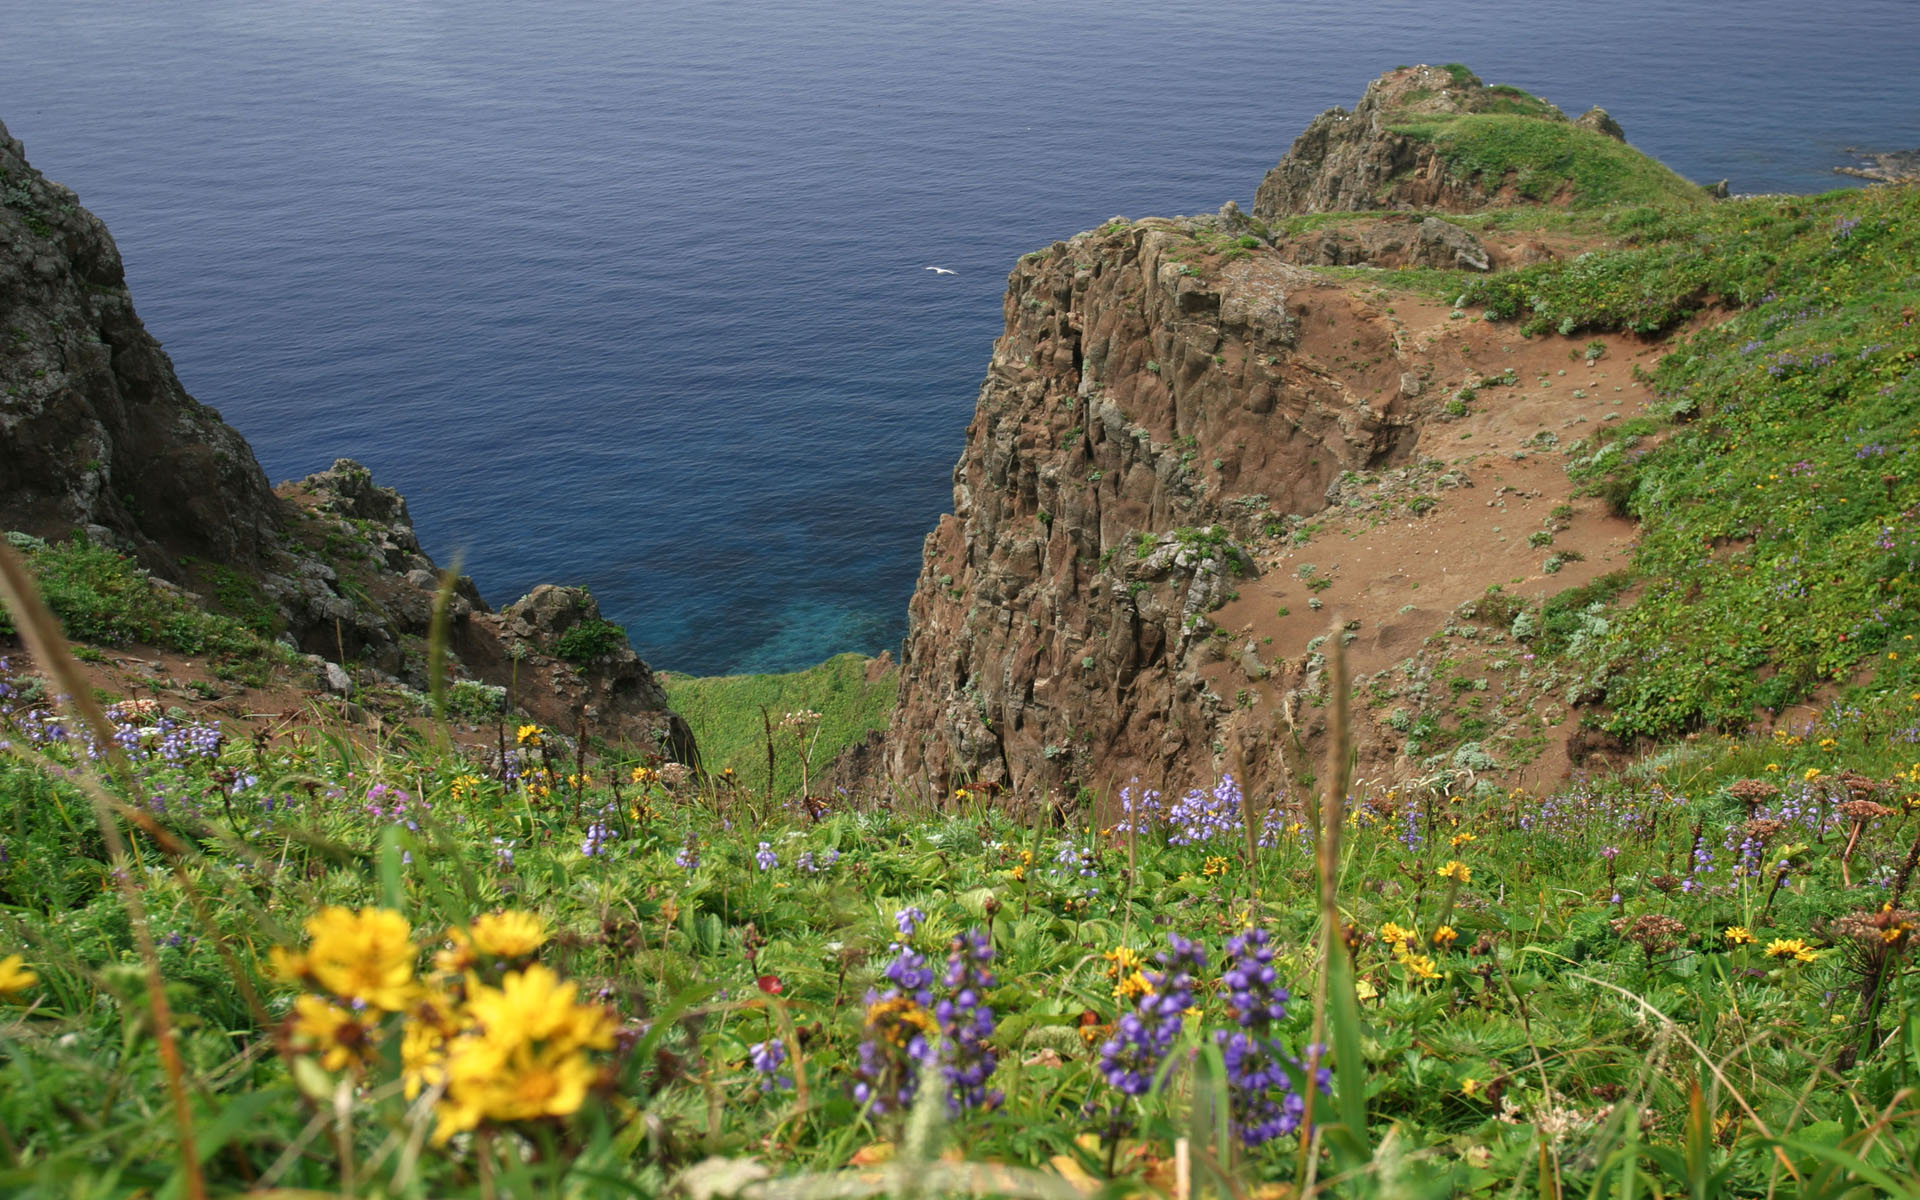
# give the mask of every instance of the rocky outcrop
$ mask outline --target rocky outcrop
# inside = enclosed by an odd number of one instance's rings
[[[1626,142],[1624,130],[1620,125],[1604,108],[1595,105],[1573,121],[1578,127],[1600,133],[1616,141]]]
[[[654,672],[632,650],[623,631],[604,620],[592,595],[585,588],[542,585],[499,613],[475,613],[456,637],[461,659],[479,678],[508,688],[508,699],[539,722],[574,736],[597,738],[651,749],[678,762],[697,762],[694,739],[685,720],[670,710],[666,693]]]
[[[1023,259],[1008,281],[1005,320],[954,477],[954,510],[928,538],[904,650],[899,701],[887,742],[888,773],[896,783],[946,795],[962,781],[1067,797],[1080,785],[1214,776],[1268,731],[1236,728],[1233,699],[1213,693],[1199,669],[1231,651],[1208,617],[1254,569],[1246,547],[1287,532],[1289,515],[1316,512],[1342,470],[1396,464],[1412,446],[1399,344],[1389,318],[1245,235],[1226,217],[1113,223]]]
[[[1866,165],[1834,167],[1835,173],[1886,183],[1903,184],[1920,183],[1920,150],[1885,152],[1873,152],[1850,148],[1848,152],[1859,155]]]
[[[1439,218],[1408,216],[1371,221],[1354,229],[1323,227],[1292,238],[1278,238],[1274,242],[1292,262],[1317,266],[1365,266],[1392,269],[1414,267],[1487,272],[1494,263],[1487,247],[1470,231]]]
[[[1317,116],[1257,188],[1253,214],[1266,222],[1294,213],[1419,208],[1463,211],[1485,205],[1502,182],[1460,178],[1451,173],[1431,142],[1395,130],[1392,126],[1421,116],[1465,114],[1499,109],[1516,103],[1518,98],[1490,88],[1462,67],[1403,67],[1373,80],[1352,112],[1336,107]],[[1540,115],[1565,121],[1564,113],[1536,100]]]
[[[1543,203],[1563,205],[1632,201],[1688,204],[1705,200],[1701,190],[1624,144],[1624,131],[1604,110],[1595,107],[1574,121],[1552,104],[1510,85],[1487,85],[1464,67],[1402,67],[1373,80],[1352,112],[1337,107],[1317,116],[1260,184],[1252,216],[1270,223],[1301,213],[1390,210],[1469,211],[1491,206]],[[1515,126],[1527,122],[1544,127],[1516,140]]]
[[[26,162],[22,146],[0,126],[0,446],[0,527],[56,538],[78,529],[131,555],[157,574],[181,580],[185,556],[243,565],[257,564],[274,541],[279,506],[246,440],[182,388],[168,358],[134,313],[119,254],[102,221],[80,206],[73,192],[43,177]]]
[[[327,470],[280,488],[289,508],[289,549],[263,577],[266,592],[289,614],[291,635],[310,653],[352,659],[419,689],[427,687],[425,654],[442,575],[419,544],[406,503],[396,490],[374,484],[370,470],[344,458]],[[670,710],[665,690],[650,667],[633,652],[623,629],[606,621],[586,589],[543,585],[497,614],[490,609],[469,577],[454,578],[447,603],[448,644],[455,673],[503,688],[512,706],[536,722],[565,733],[631,746],[682,762],[696,762],[695,742],[685,720]]]

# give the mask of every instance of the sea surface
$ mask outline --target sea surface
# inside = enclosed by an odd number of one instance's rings
[[[0,116],[40,170],[74,188],[118,238],[139,311],[196,397],[223,410],[277,481],[353,456],[407,496],[426,549],[444,564],[458,559],[496,605],[545,580],[587,584],[654,665],[699,674],[803,668],[836,652],[897,646],[924,536],[951,503],[950,477],[1000,320],[1003,280],[1018,255],[1113,217],[1192,213],[1242,203],[1308,120],[1399,63],[1455,61],[1546,96],[1571,114],[1603,104],[1637,145],[1692,178],[1745,191],[1830,189],[1846,147],[1920,147],[1920,7],[1911,0],[1718,4],[1633,0],[1311,2],[1083,0],[0,0]]]

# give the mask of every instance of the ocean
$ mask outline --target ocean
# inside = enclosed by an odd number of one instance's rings
[[[0,0],[0,116],[37,166],[106,220],[124,253],[136,305],[191,392],[242,430],[276,481],[353,456],[406,495],[428,552],[469,572],[496,605],[543,581],[587,584],[653,665],[696,674],[799,669],[837,652],[897,647],[925,533],[951,504],[951,473],[996,333],[1005,275],[1020,254],[1113,217],[1203,212],[1242,203],[1309,119],[1399,63],[1456,61],[1549,98],[1571,114],[1603,104],[1636,144],[1690,178],[1748,192],[1837,188],[1846,147],[1919,147],[1920,10],[1909,0],[1841,1],[1816,20],[1802,3],[1362,2],[927,0],[166,0]]]

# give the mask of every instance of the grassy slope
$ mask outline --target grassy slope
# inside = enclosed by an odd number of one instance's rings
[[[1700,213],[1627,212],[1613,225],[1639,244],[1523,269],[1477,282],[1469,294],[1491,317],[1520,320],[1524,331],[1603,329],[1665,330],[1705,310],[1727,311],[1727,319],[1682,341],[1654,375],[1666,419],[1629,424],[1572,448],[1571,469],[1643,525],[1635,563],[1639,598],[1624,608],[1597,607],[1572,654],[1593,663],[1589,690],[1610,706],[1609,727],[1620,735],[1670,736],[1704,724],[1739,727],[1761,706],[1778,709],[1835,682],[1866,681],[1871,695],[1904,691],[1920,623],[1914,575],[1920,571],[1920,460],[1911,452],[1920,405],[1920,269],[1920,191],[1871,189],[1726,203]]]
[[[1570,204],[1583,208],[1631,204],[1653,204],[1693,208],[1707,203],[1706,193],[1657,161],[1616,140],[1561,120],[1545,120],[1513,113],[1472,113],[1468,114],[1419,114],[1391,126],[1397,133],[1433,143],[1452,171],[1464,177],[1477,176],[1490,187],[1512,172],[1514,186],[1523,197],[1543,201],[1555,197],[1564,186],[1571,186]]]
[[[294,656],[266,637],[272,625],[252,609],[245,620],[204,611],[173,589],[164,587],[122,554],[78,538],[53,544],[17,533],[6,535],[35,577],[50,609],[60,620],[68,636],[90,646],[122,646],[137,643],[206,658],[218,671],[256,678],[271,665],[291,661]],[[218,598],[232,604],[249,594],[237,584],[222,588]],[[0,637],[15,634],[14,624],[4,605],[0,605]],[[213,576],[217,582],[236,579],[232,571]]]
[[[785,713],[809,710],[822,714],[811,752],[811,769],[816,773],[845,748],[886,727],[897,689],[897,667],[870,684],[865,678],[868,660],[856,654],[841,654],[805,672],[699,678],[673,674],[663,675],[671,706],[691,724],[707,771],[730,769],[757,787],[764,787],[766,775],[766,736],[763,708],[774,722],[776,755],[774,795],[787,797],[799,793],[801,753],[792,732],[778,728]]]

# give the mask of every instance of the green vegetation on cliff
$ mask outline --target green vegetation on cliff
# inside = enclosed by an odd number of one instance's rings
[[[1454,174],[1494,191],[1506,180],[1522,198],[1544,202],[1562,198],[1573,207],[1590,208],[1626,204],[1650,204],[1691,207],[1708,204],[1707,193],[1654,159],[1617,140],[1566,121],[1527,113],[1518,99],[1515,112],[1422,113],[1391,124],[1393,131],[1432,144]]]
[[[1860,683],[1874,696],[1908,691],[1920,628],[1920,461],[1914,451],[1920,400],[1920,191],[1872,189],[1728,202],[1697,214],[1634,210],[1611,221],[1636,244],[1524,268],[1476,282],[1466,295],[1492,318],[1519,320],[1525,332],[1621,329],[1653,334],[1705,312],[1725,318],[1680,341],[1652,375],[1661,419],[1628,423],[1572,447],[1570,469],[1641,524],[1631,601],[1595,608],[1578,656],[1586,663],[1586,693],[1605,700],[1608,729],[1619,735],[1671,736],[1702,725],[1740,728],[1762,709],[1780,710],[1829,686]]]
[[[92,646],[121,647],[138,644],[206,658],[221,671],[255,675],[267,664],[288,661],[293,655],[264,637],[254,624],[207,611],[177,589],[160,582],[118,552],[88,543],[82,536],[54,543],[12,532],[7,540],[22,556],[68,636]],[[0,638],[15,634],[14,622],[4,604],[0,604]]]

